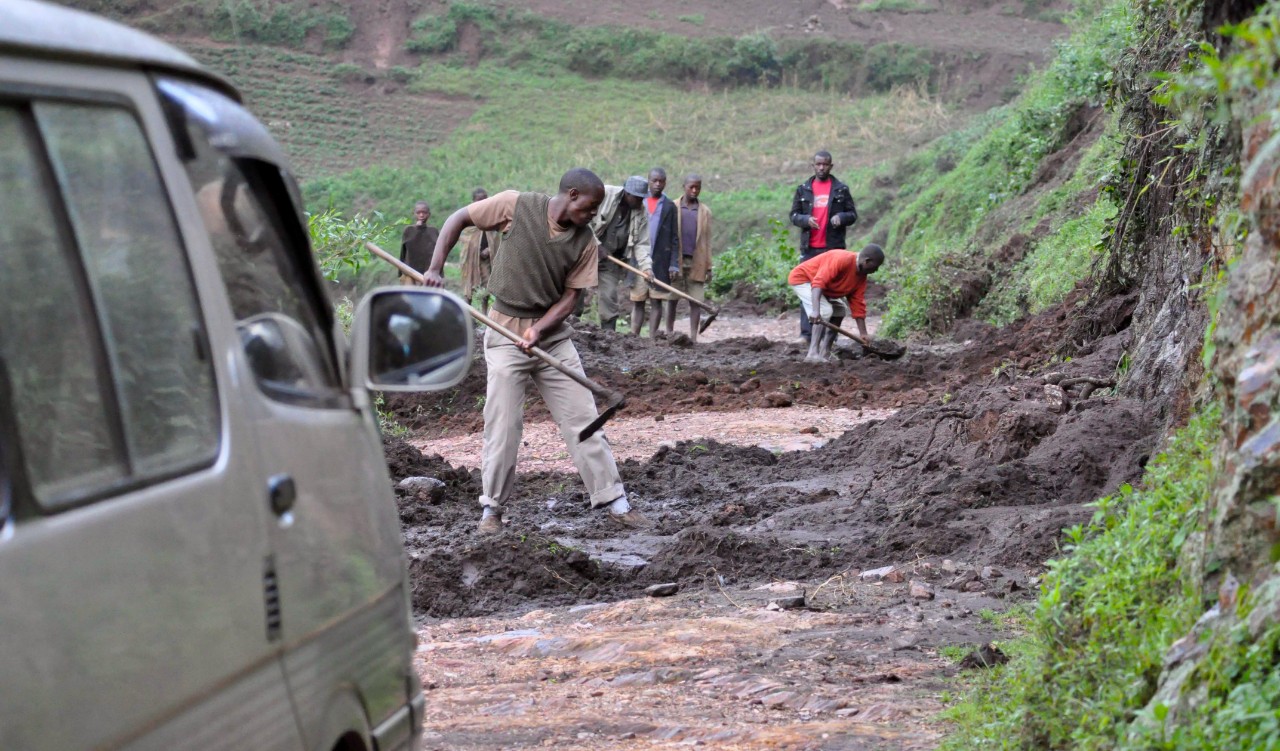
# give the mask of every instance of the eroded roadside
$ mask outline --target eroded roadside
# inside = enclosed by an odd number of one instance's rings
[[[386,446],[394,480],[420,479],[397,488],[422,642],[418,665],[430,691],[428,725],[434,748],[607,748],[703,745],[719,748],[932,748],[941,729],[935,716],[953,657],[998,636],[991,615],[1029,597],[1044,562],[1058,551],[1062,530],[1088,517],[1088,503],[1139,477],[1157,430],[1143,404],[1108,388],[1129,335],[1122,330],[1077,348],[1069,362],[1053,350],[1076,313],[1066,307],[1001,331],[976,327],[954,341],[915,346],[900,362],[881,362],[847,352],[840,361],[812,367],[793,343],[752,335],[687,348],[585,329],[578,338],[589,373],[637,397],[622,427],[645,438],[619,464],[628,492],[656,525],[643,533],[616,528],[603,514],[589,512],[579,479],[566,470],[554,436],[524,447],[536,470],[522,472],[503,536],[476,535],[479,470],[392,438]],[[793,429],[817,413],[863,415],[852,427],[795,433],[796,446],[762,442],[759,426],[716,437],[664,436],[662,425],[692,419],[732,426],[739,414],[757,414]],[[413,438],[420,446],[444,432],[449,445],[463,442],[479,423],[478,380],[428,402],[396,404],[397,414],[433,420],[434,432]],[[645,589],[664,583],[679,587],[674,599],[649,599]],[[783,586],[805,596],[768,610]],[[539,423],[535,399],[530,399],[529,423]]]

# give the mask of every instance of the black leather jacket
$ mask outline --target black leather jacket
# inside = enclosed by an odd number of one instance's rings
[[[848,186],[831,175],[832,186],[830,196],[828,219],[836,216],[840,216],[840,226],[828,225],[826,249],[846,248],[846,229],[857,222],[858,215]],[[800,250],[803,256],[810,250],[810,230],[808,222],[813,210],[814,196],[812,188],[813,176],[796,188],[790,215],[791,222],[802,230],[800,245]]]

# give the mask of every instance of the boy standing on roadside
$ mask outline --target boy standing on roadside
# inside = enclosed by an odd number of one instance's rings
[[[432,214],[427,201],[418,201],[414,208],[414,223],[405,227],[402,234],[402,241],[400,253],[400,260],[420,272],[425,272],[439,234],[439,229],[426,225]],[[418,284],[412,278],[402,274],[399,281],[405,285]]]
[[[802,230],[799,248],[802,261],[807,261],[831,249],[844,249],[846,230],[857,222],[857,212],[848,186],[831,174],[833,162],[830,152],[821,149],[813,155],[814,176],[796,188],[790,215],[791,223]],[[809,339],[811,328],[806,313],[801,310],[801,336]]]
[[[683,194],[676,201],[676,224],[679,249],[677,258],[672,261],[673,286],[682,292],[700,301],[705,300],[705,284],[710,280],[712,271],[711,248],[711,211],[700,199],[702,180],[698,174],[690,174],[683,181]],[[690,340],[696,344],[699,329],[701,308],[690,303]],[[666,329],[669,334],[673,333],[678,299],[666,300]]]

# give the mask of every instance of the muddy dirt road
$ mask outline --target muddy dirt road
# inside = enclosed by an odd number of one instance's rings
[[[938,695],[955,666],[939,650],[999,639],[995,614],[1026,598],[1065,528],[1087,517],[1085,504],[1138,477],[1156,436],[1144,405],[1114,395],[1110,386],[1127,336],[1122,319],[1100,329],[1119,332],[1075,347],[1070,361],[1056,357],[1077,312],[1069,305],[1001,331],[965,322],[948,341],[913,343],[907,356],[893,363],[863,356],[856,345],[828,364],[805,364],[790,321],[741,316],[699,346],[629,338],[582,323],[576,339],[590,375],[627,394],[629,407],[607,427],[632,501],[657,523],[643,533],[624,530],[588,510],[583,490],[536,395],[529,400],[518,498],[509,506],[507,531],[497,539],[477,536],[483,363],[453,392],[388,401],[411,436],[386,441],[393,480],[429,477],[397,489],[421,628],[420,673],[431,689],[427,722],[431,748],[660,748],[682,746],[815,749],[932,748],[940,732]],[[647,588],[675,584],[671,598],[649,597]]]

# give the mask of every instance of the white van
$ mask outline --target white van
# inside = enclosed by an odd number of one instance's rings
[[[348,349],[312,257],[296,184],[280,148],[227,84],[178,51],[146,35],[83,13],[29,0],[0,1],[0,661],[0,748],[6,751],[98,749],[378,750],[418,748],[424,698],[411,662],[414,644],[401,534],[368,391],[445,388],[463,377],[471,360],[471,326],[459,300],[431,289],[378,289],[360,306]]]

